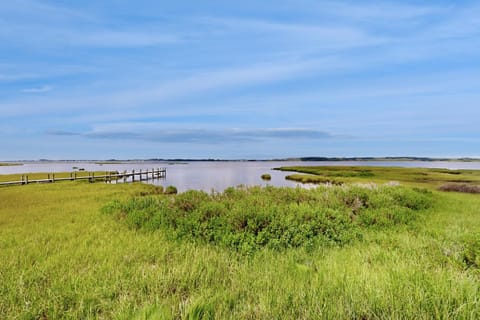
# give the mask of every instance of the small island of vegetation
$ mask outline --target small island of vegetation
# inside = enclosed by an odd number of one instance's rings
[[[261,179],[266,181],[270,181],[272,177],[270,176],[272,175],[265,173],[267,174],[262,174],[261,177]]]

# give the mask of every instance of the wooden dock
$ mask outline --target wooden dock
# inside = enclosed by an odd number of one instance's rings
[[[4,182],[0,182],[0,186],[21,185],[25,185],[33,183],[51,183],[65,181],[87,180],[90,182],[102,181],[106,183],[123,183],[139,181],[146,181],[156,179],[162,179],[166,178],[166,168],[156,168],[158,169],[144,170],[145,171],[139,170],[137,171],[133,170],[129,172],[125,171],[123,173],[115,171],[106,171],[105,173],[101,174],[93,172],[70,172],[66,178],[64,175],[60,177],[54,173],[49,173],[44,179],[29,179],[28,174],[20,174],[20,180]]]

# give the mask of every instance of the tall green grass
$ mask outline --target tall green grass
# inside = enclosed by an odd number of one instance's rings
[[[265,246],[249,255],[212,242],[171,239],[165,230],[135,229],[109,215],[101,214],[99,210],[114,198],[125,204],[133,198],[149,198],[158,193],[153,186],[142,184],[124,184],[114,185],[66,182],[56,184],[19,186],[0,189],[0,319],[196,319],[200,318],[237,319],[480,319],[480,277],[478,265],[478,235],[480,231],[480,199],[477,195],[434,192],[429,194],[433,207],[407,224],[398,224],[388,227],[368,227],[363,230],[361,239],[339,246],[319,246],[278,249]],[[178,195],[160,195],[153,198],[167,198],[174,205]]]

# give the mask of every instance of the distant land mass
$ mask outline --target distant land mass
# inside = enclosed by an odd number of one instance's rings
[[[447,161],[470,162],[476,162],[480,161],[480,158],[470,158],[466,157],[458,158],[441,158],[419,157],[350,157],[317,157],[312,157],[284,158],[277,158],[264,160],[254,159],[238,159],[234,160],[216,159],[190,159],[186,158],[170,159],[149,159],[143,161],[159,161],[180,162],[209,161],[288,161],[323,162],[358,161],[424,161],[428,162],[435,161]]]
[[[469,162],[480,161],[480,159],[476,158],[441,158],[419,157],[303,157],[295,160],[304,161],[454,161]]]
[[[326,157],[312,156],[310,157],[298,157],[284,158],[262,159],[244,159],[198,158],[161,158],[139,159],[91,159],[87,160],[63,159],[50,159],[28,160],[3,161],[3,163],[36,162],[95,162],[99,164],[103,164],[125,162],[197,162],[204,161],[213,162],[220,161],[224,162],[247,161],[251,162],[282,161],[293,161],[316,162],[330,162],[353,161],[418,161],[431,162],[435,161],[458,162],[480,162],[480,158],[460,157],[462,158],[444,158],[422,157],[407,156],[393,157]]]

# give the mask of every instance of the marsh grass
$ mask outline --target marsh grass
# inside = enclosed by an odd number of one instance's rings
[[[285,179],[303,183],[324,184],[330,184],[339,185],[343,184],[343,182],[335,178],[327,177],[320,176],[311,174],[293,174],[285,176]]]
[[[477,260],[480,202],[478,195],[433,191],[433,208],[407,225],[365,229],[362,239],[340,247],[291,248],[280,251],[267,247],[248,255],[215,244],[171,239],[160,230],[133,229],[109,215],[101,214],[99,209],[114,198],[122,202],[156,193],[153,186],[138,183],[113,185],[66,182],[56,184],[17,186],[0,189],[0,319],[192,319],[201,317],[223,319],[480,319],[480,278]],[[175,196],[153,196],[168,197],[173,201]]]
[[[362,166],[315,166],[303,167],[299,166],[297,167],[286,167],[276,168],[276,170],[296,172],[306,174],[305,178],[315,179],[314,178],[330,180],[331,179],[336,180],[338,179],[343,182],[360,182],[358,181],[383,183],[391,181],[397,181],[414,186],[422,185],[426,187],[438,187],[443,184],[450,183],[480,184],[480,170],[459,170],[416,168],[384,167]],[[298,175],[294,178],[301,180],[304,175]]]

